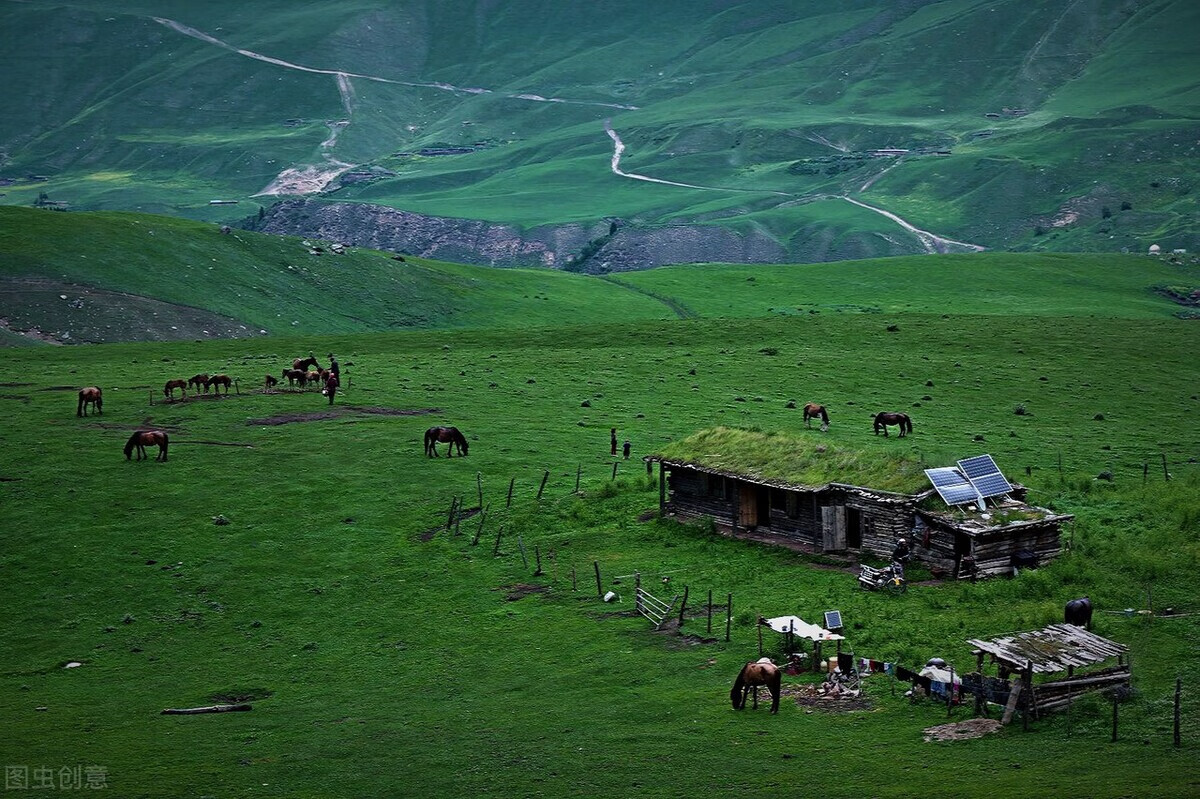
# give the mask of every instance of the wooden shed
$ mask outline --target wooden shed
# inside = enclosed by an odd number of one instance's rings
[[[941,574],[959,576],[1010,573],[1016,561],[1034,567],[1058,554],[1060,523],[1067,518],[1013,499],[1003,514],[946,509],[927,481],[920,464],[891,453],[874,453],[834,446],[812,436],[795,437],[722,427],[698,432],[644,459],[660,466],[660,514],[684,521],[710,519],[720,532],[734,536],[746,536],[814,552],[859,553],[881,558],[889,558],[900,538],[908,538],[913,557]]]

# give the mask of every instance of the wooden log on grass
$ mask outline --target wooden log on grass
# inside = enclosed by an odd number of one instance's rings
[[[252,710],[252,706],[249,704],[244,704],[221,705],[187,708],[169,708],[161,711],[161,715],[189,715],[213,713],[247,711]]]

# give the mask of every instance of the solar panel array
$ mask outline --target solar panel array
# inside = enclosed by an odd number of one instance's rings
[[[988,497],[1006,495],[1012,491],[1012,487],[1002,473],[990,455],[982,455],[958,461],[958,465],[962,472],[978,490],[982,497]]]
[[[957,505],[966,504],[979,499],[979,494],[973,484],[955,467],[942,467],[924,470],[928,478],[944,501],[949,505]]]

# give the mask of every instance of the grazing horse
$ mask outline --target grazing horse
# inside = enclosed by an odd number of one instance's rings
[[[186,393],[189,382],[178,378],[177,380],[167,380],[162,393],[172,401],[174,400],[173,393],[176,388],[181,390],[184,399],[186,399]]]
[[[874,432],[877,436],[882,429],[885,437],[889,437],[887,427],[891,425],[895,425],[899,426],[899,437],[903,437],[912,432],[913,427],[909,415],[902,413],[885,413],[878,413],[874,418]]]
[[[337,377],[330,375],[325,381],[325,386],[321,393],[328,397],[329,403],[332,406],[338,388],[340,384]]]
[[[147,445],[158,445],[159,453],[155,460],[167,461],[168,441],[168,436],[166,432],[159,430],[140,431],[133,433],[124,447],[124,453],[127,459],[131,459],[134,449],[137,449],[137,460],[141,461],[147,457],[145,449]]]
[[[306,373],[306,379],[308,383],[319,385],[323,382],[319,371],[315,370],[311,370]]]
[[[198,374],[188,379],[187,383],[188,387],[193,388],[198,392],[203,389],[204,393],[208,393],[210,382],[210,377],[206,374]]]
[[[293,362],[292,369],[297,370],[306,370],[310,368],[320,369],[320,367],[315,357],[310,355],[308,358],[302,359],[295,359]]]
[[[102,414],[102,390],[98,387],[92,386],[81,389],[78,393],[78,397],[77,416],[87,416],[87,406],[90,404],[95,412]]]
[[[809,403],[804,406],[803,413],[803,418],[806,425],[811,428],[811,419],[819,417],[823,420],[820,428],[822,432],[826,432],[829,427],[829,418],[825,406],[814,403]]]
[[[1090,630],[1093,608],[1089,596],[1072,600],[1065,604],[1064,619],[1066,623],[1085,628]]]
[[[772,696],[771,713],[777,713],[779,707],[782,672],[769,658],[764,657],[756,661],[746,663],[739,674],[730,692],[733,709],[741,710],[745,707],[747,694],[753,690],[753,707],[757,710],[757,688],[761,685],[767,686]]]
[[[305,371],[296,369],[283,369],[281,376],[289,380],[289,386],[294,386],[298,381],[302,389],[307,383],[307,374]]]
[[[428,457],[439,457],[436,447],[436,443],[448,443],[447,457],[452,457],[453,450],[456,446],[461,456],[467,456],[469,447],[466,437],[455,427],[432,427],[426,431],[424,439],[425,447],[425,452]]]
[[[278,379],[268,373],[265,377],[265,390],[269,391],[275,387],[278,383]]]
[[[220,387],[224,386],[226,395],[228,395],[233,380],[227,375],[221,374],[211,376],[209,383],[214,386],[214,392],[218,394],[220,393]]]

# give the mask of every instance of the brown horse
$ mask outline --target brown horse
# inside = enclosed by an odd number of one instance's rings
[[[167,461],[168,442],[168,436],[166,432],[159,430],[152,430],[144,431],[140,430],[133,433],[124,447],[124,453],[127,459],[131,459],[134,450],[137,449],[137,460],[141,461],[147,457],[145,447],[152,445],[158,445],[159,453],[155,460]]]
[[[184,399],[186,399],[187,393],[188,381],[180,379],[167,381],[162,393],[172,401],[174,400],[173,392],[177,388],[181,390]]]
[[[739,674],[730,692],[733,709],[741,710],[745,707],[747,694],[753,691],[753,707],[757,710],[757,687],[763,685],[767,686],[772,696],[771,713],[777,713],[779,707],[781,687],[782,672],[770,659],[764,657],[756,661],[746,663]]]
[[[803,413],[804,423],[811,429],[811,419],[819,417],[823,420],[820,428],[822,432],[826,432],[829,427],[829,418],[825,406],[814,403],[809,403],[804,406]]]
[[[295,386],[298,381],[302,388],[306,385],[308,377],[306,371],[295,369],[283,369],[281,376],[289,380],[289,386]]]
[[[320,367],[315,357],[310,355],[308,358],[302,359],[294,359],[292,369],[297,370],[306,370],[310,368],[320,369]]]
[[[78,394],[77,416],[87,416],[87,406],[90,404],[95,412],[102,414],[102,390],[98,387],[92,386],[81,389]]]
[[[316,370],[311,370],[306,373],[306,381],[315,385],[320,385],[322,382],[320,372]]]
[[[425,445],[425,452],[428,457],[439,457],[436,447],[436,443],[448,443],[447,457],[451,457],[456,446],[461,456],[467,456],[469,447],[466,437],[455,427],[432,427],[426,431],[424,439]]]
[[[340,384],[337,378],[331,375],[325,380],[325,388],[322,390],[322,394],[328,397],[330,406],[334,403],[334,399]]]
[[[193,388],[198,392],[203,389],[204,393],[207,393],[210,385],[210,378],[208,374],[198,374],[188,379],[187,383],[188,387]]]
[[[268,373],[265,377],[265,385],[264,387],[265,391],[269,391],[276,387],[278,383],[278,379]]]
[[[220,387],[224,386],[226,395],[228,395],[233,380],[227,375],[223,374],[212,375],[209,382],[214,388],[214,392],[218,394],[220,393]]]
[[[903,413],[885,413],[878,413],[874,418],[874,432],[877,436],[882,429],[885,437],[889,437],[887,427],[891,425],[895,425],[899,427],[899,437],[904,437],[913,431],[912,423],[908,415]]]

